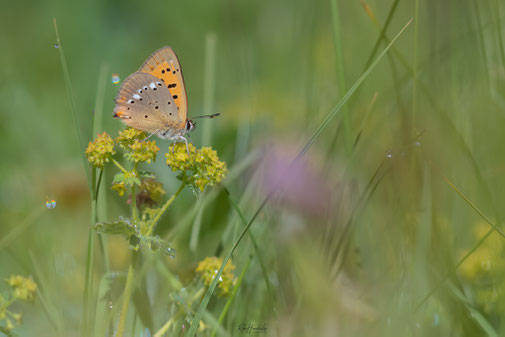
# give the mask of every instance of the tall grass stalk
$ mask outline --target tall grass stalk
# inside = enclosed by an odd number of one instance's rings
[[[54,28],[56,36],[56,42],[55,46],[59,52],[61,65],[68,97],[70,102],[71,111],[73,118],[75,128],[80,148],[80,153],[84,153],[85,149],[85,144],[82,135],[80,126],[81,124],[79,120],[78,113],[72,89],[70,77],[66,59],[64,54],[63,47],[58,30],[56,18],[53,19]],[[88,178],[88,184],[90,185],[90,176],[87,162],[85,157],[81,156],[84,169]],[[89,185],[90,191],[91,187]]]
[[[336,77],[337,77],[339,97],[343,97],[346,91],[345,70],[343,53],[342,38],[340,28],[340,13],[338,0],[331,0],[331,15],[335,50],[336,68],[337,72]],[[346,152],[349,153],[352,148],[352,139],[351,120],[348,109],[344,106],[342,109],[343,121],[344,144]]]
[[[274,313],[278,313],[275,304],[275,292],[273,291],[271,283],[269,279],[268,274],[264,260],[262,256],[256,240],[252,232],[248,230],[248,234],[252,244],[261,269],[263,278],[265,282],[266,288],[270,298],[272,299],[273,309],[274,307]],[[224,188],[228,200],[230,204],[237,214],[244,226],[247,226],[247,221],[243,213],[240,209],[237,203],[232,198],[230,193],[227,188]]]
[[[97,200],[99,184],[96,184],[96,169],[91,168],[91,174],[85,157],[81,155],[83,165],[87,176],[89,190],[92,198],[91,207],[91,225],[89,229],[88,238],[86,271],[84,295],[83,315],[81,330],[81,336],[88,336],[93,319],[93,313],[90,312],[90,305],[92,301],[93,291],[92,276],[93,272],[94,238],[92,227],[97,222]],[[68,67],[58,29],[56,18],[53,21],[56,38],[56,43],[55,47],[59,50],[60,59],[66,88],[70,103],[75,129],[77,135],[80,148],[80,153],[85,153],[85,148],[83,138],[81,132],[77,109],[72,89]],[[99,183],[103,173],[101,170],[99,178]]]
[[[218,324],[214,328],[211,333],[211,337],[215,337],[215,336],[217,332],[217,327],[221,325],[233,302],[240,286],[241,285],[245,275],[247,272],[250,266],[250,264],[252,260],[252,255],[250,255],[247,261],[245,266],[244,266],[240,275],[239,276],[230,296],[227,301],[218,319]]]
[[[290,166],[291,167],[297,163],[309,149],[329,123],[332,118],[337,114],[352,95],[368,76],[382,58],[410,24],[412,22],[412,18],[399,32],[371,65],[359,78],[334,108],[329,113],[309,139],[304,147],[300,151]],[[244,236],[260,213],[276,192],[278,185],[276,184],[260,205],[244,229],[239,236],[227,255],[225,257],[222,264],[213,281],[209,287],[191,323],[190,329],[188,331],[185,336],[189,337],[193,337],[197,329],[204,312],[217,285],[219,279],[226,265]]]
[[[410,127],[414,127],[416,119],[417,97],[418,70],[418,57],[419,49],[418,51],[419,43],[419,0],[415,0],[414,21],[414,45],[413,68],[413,72],[412,95],[412,116],[411,120]]]
[[[382,41],[385,40],[385,35],[388,28],[392,20],[394,14],[398,6],[399,0],[395,0],[391,6],[387,17],[383,27],[380,31],[379,37],[377,39],[367,61],[363,70],[363,73],[368,68],[374,59],[377,52]],[[370,18],[375,18],[375,16],[368,5],[362,0],[360,0],[362,5]],[[372,19],[373,22],[377,20]]]
[[[453,189],[463,200],[471,208],[487,223],[492,227],[490,228],[482,238],[478,241],[476,245],[465,254],[454,267],[441,278],[437,283],[423,298],[415,308],[415,312],[420,309],[433,294],[447,281],[452,274],[456,272],[459,267],[466,261],[468,257],[472,255],[486,240],[493,232],[496,232],[504,238],[505,238],[505,234],[499,229],[497,224],[495,224],[468,198],[446,177],[444,175],[444,179],[451,189]]]
[[[40,267],[40,264],[35,257],[32,251],[29,251],[28,253],[35,272],[35,278],[39,286],[37,290],[37,297],[40,302],[45,313],[50,323],[53,327],[56,333],[56,335],[61,337],[65,336],[65,328],[61,316],[58,312],[57,306],[53,302],[53,298],[48,293],[50,287],[50,283],[46,280]]]

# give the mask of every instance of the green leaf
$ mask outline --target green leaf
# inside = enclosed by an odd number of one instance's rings
[[[125,176],[125,174],[123,173],[118,173],[114,176],[113,180],[113,184],[114,183],[124,182]]]
[[[123,183],[127,186],[140,185],[141,183],[140,179],[132,173],[130,172],[126,172],[128,173],[118,173],[114,176],[113,181],[113,183]]]
[[[175,249],[171,248],[170,244],[156,235],[157,236],[151,236],[137,235],[137,237],[140,241],[143,244],[148,247],[154,252],[161,252],[166,255],[173,257],[176,255]]]
[[[121,218],[120,220],[113,222],[100,222],[95,225],[94,228],[97,232],[104,234],[121,234],[127,237],[135,234],[136,232],[135,228],[131,224],[129,219],[125,219]]]

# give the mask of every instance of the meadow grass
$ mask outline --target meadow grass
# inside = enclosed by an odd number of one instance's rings
[[[16,275],[30,277],[37,285],[35,302],[11,303],[6,299],[23,294],[10,283],[0,285],[0,335],[79,336],[245,336],[255,334],[273,336],[502,336],[505,310],[503,204],[503,145],[505,51],[503,41],[503,4],[499,1],[322,1],[282,0],[232,3],[224,1],[169,4],[152,3],[144,7],[127,0],[120,8],[107,3],[71,4],[54,0],[25,12],[20,29],[0,39],[9,48],[0,57],[6,84],[0,93],[5,123],[1,125],[4,161],[0,169],[0,280]],[[181,175],[175,155],[183,156],[186,150],[156,139],[158,151],[130,135],[110,117],[118,86],[110,82],[112,72],[125,79],[152,51],[164,45],[173,45],[184,67],[191,116],[221,112],[220,118],[201,120],[192,135],[195,153],[214,158],[204,147],[209,145],[229,168],[225,179],[200,190],[193,175]],[[116,152],[85,154],[87,141],[107,143],[108,134]],[[13,3],[0,24],[7,29],[24,5]],[[23,319],[11,329],[1,314],[23,312]],[[40,41],[25,42],[35,25],[40,25]],[[154,156],[150,158],[130,147],[130,140]],[[54,209],[40,205],[53,199],[57,201]],[[146,206],[142,193],[158,204]],[[97,158],[109,160],[102,167]]]

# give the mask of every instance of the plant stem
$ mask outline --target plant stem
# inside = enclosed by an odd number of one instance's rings
[[[154,336],[155,337],[162,337],[168,330],[172,324],[173,322],[173,318],[171,318],[164,324]]]
[[[151,225],[147,233],[146,234],[147,236],[151,235],[156,225],[160,219],[161,217],[166,211],[171,204],[175,199],[181,192],[185,186],[185,182],[184,184],[183,182],[175,194],[170,197],[162,207],[153,220]]]
[[[87,336],[89,331],[90,318],[91,316],[89,312],[90,304],[92,299],[93,279],[94,246],[94,238],[93,227],[96,222],[96,195],[97,197],[96,188],[96,169],[91,167],[91,195],[92,199],[91,206],[91,224],[89,228],[88,237],[88,241],[86,267],[86,273],[84,294],[83,317],[83,324],[81,332],[81,336]]]
[[[252,258],[252,255],[250,255],[248,260],[239,277],[232,291],[231,295],[228,299],[218,319],[218,325],[215,326],[212,332],[211,337],[214,337],[216,334],[218,326],[221,325],[233,301],[246,273],[249,269]]]
[[[129,173],[120,163],[115,160],[116,159],[111,158],[112,161],[115,166],[119,168],[122,172],[122,173],[127,174]]]
[[[126,283],[123,295],[123,302],[121,308],[120,317],[117,330],[116,337],[122,337],[124,332],[129,303],[133,290],[133,282],[136,264],[138,256],[138,252],[133,251],[128,271]]]

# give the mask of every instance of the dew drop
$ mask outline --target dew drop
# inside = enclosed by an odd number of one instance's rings
[[[417,141],[414,143],[416,147],[419,147],[423,144],[419,141]]]
[[[119,75],[114,73],[113,75],[112,73],[112,83],[114,84],[118,84],[120,82],[120,78]]]
[[[113,305],[112,301],[109,301],[108,306],[111,311],[113,309]]]
[[[433,324],[434,326],[438,326],[440,322],[440,318],[438,314],[436,313],[434,313],[433,320]]]
[[[392,158],[392,151],[390,150],[388,150],[386,154],[387,159],[388,158]]]
[[[54,200],[46,200],[45,207],[46,205],[46,208],[50,209],[54,209],[56,206],[56,201]]]
[[[54,46],[54,48],[58,49],[60,46],[58,43],[55,43]]]
[[[176,254],[176,253],[175,249],[169,248],[165,248],[167,249],[163,250],[163,253],[168,256],[172,258],[174,258]]]

